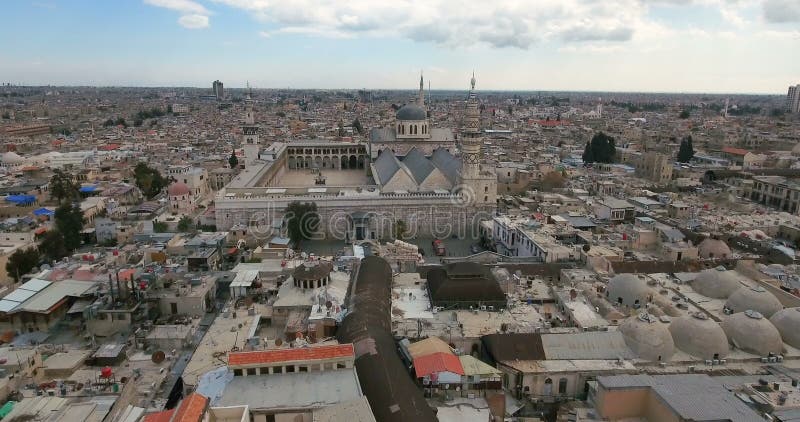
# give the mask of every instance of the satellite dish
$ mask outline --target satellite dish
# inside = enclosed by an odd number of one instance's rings
[[[592,247],[588,244],[584,244],[583,247],[582,247],[585,252],[588,252],[591,248]]]
[[[166,357],[165,352],[159,350],[159,351],[154,352],[151,357],[151,361],[154,363],[158,364],[164,361]]]
[[[281,338],[277,338],[275,341],[275,345],[276,347],[280,347],[281,346],[283,342]]]
[[[331,301],[329,300],[325,302],[326,309],[330,309],[333,305]]]

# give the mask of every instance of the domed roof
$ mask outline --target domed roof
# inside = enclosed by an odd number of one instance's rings
[[[736,277],[734,271],[728,271],[723,266],[711,269],[707,269],[700,272],[692,283],[692,288],[699,294],[712,298],[721,299],[725,299],[729,297],[736,291],[743,286]]]
[[[781,335],[784,342],[796,348],[800,348],[800,307],[796,307],[794,308],[788,308],[778,311],[770,318],[770,322],[774,325]]]
[[[674,352],[674,343],[672,337],[666,324],[659,322],[655,316],[643,313],[635,317],[631,317],[623,321],[619,326],[619,330],[622,334],[625,341],[629,348],[641,359],[652,361],[665,361],[669,359]]]
[[[725,242],[719,239],[707,238],[698,245],[698,252],[701,258],[706,259],[710,259],[727,258],[731,256],[731,250]]]
[[[9,164],[18,164],[24,162],[24,158],[12,151],[7,151],[9,152],[4,153],[0,159],[3,162]]]
[[[635,274],[618,274],[609,281],[607,291],[608,300],[612,303],[626,305],[624,306],[644,305],[653,294],[653,290],[649,288],[644,280],[640,279]]]
[[[760,313],[764,316],[769,318],[784,307],[773,294],[759,286],[757,287],[742,287],[732,294],[725,303],[725,307],[729,309],[734,313],[744,312],[746,310],[751,309]]]
[[[675,346],[680,350],[694,357],[705,359],[709,359],[725,357],[729,352],[728,340],[725,333],[718,323],[712,320],[702,313],[683,316],[673,320],[669,327]]]
[[[397,111],[396,116],[396,120],[402,120],[409,121],[407,120],[416,121],[425,120],[427,117],[427,113],[425,109],[415,104],[406,104]]]
[[[189,187],[185,183],[181,182],[176,182],[169,186],[168,191],[168,196],[176,196],[187,195],[191,192]]]
[[[781,353],[783,349],[783,344],[781,336],[776,327],[771,324],[769,320],[763,317],[759,312],[748,310],[747,311],[733,314],[727,317],[721,324],[724,331],[733,345],[740,349],[761,356],[766,356],[770,353]]]

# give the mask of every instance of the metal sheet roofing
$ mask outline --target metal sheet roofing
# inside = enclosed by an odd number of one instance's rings
[[[42,312],[47,312],[61,301],[68,297],[77,297],[86,294],[98,286],[96,282],[69,280],[65,280],[59,282],[53,283],[50,287],[39,292],[16,308],[15,311]]]
[[[650,388],[661,400],[665,404],[683,420],[704,421],[759,422],[765,420],[721,384],[705,374],[655,375],[630,375],[604,376],[598,377],[598,383],[605,389],[626,388]]]
[[[603,359],[613,360],[617,358],[632,359],[634,355],[625,343],[622,333],[615,331],[606,332],[589,332],[566,334],[541,334],[542,347],[547,360],[580,360]]]

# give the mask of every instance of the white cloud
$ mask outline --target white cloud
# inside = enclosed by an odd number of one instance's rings
[[[303,0],[281,1],[251,0],[212,0],[217,3],[245,11],[261,22],[268,24],[270,33],[292,33],[324,37],[347,38],[359,36],[407,38],[411,40],[450,46],[488,45],[494,47],[511,47],[525,49],[542,42],[624,42],[632,39],[637,31],[646,25],[647,5],[640,0],[620,0],[612,2],[596,0],[562,0],[558,2],[499,0],[484,2],[464,2],[457,0],[397,0],[393,1],[351,0],[346,2],[335,0]]]
[[[184,13],[185,14],[189,14],[210,15],[209,11],[201,4],[190,0],[144,0],[145,3],[153,6],[160,7]]]
[[[178,23],[182,26],[189,29],[198,29],[207,28],[209,25],[209,20],[208,16],[194,14],[190,15],[186,15],[182,16],[178,19]]]
[[[209,27],[209,19],[210,11],[201,4],[191,0],[144,0],[145,3],[154,6],[176,11],[182,14],[177,22],[182,26],[189,29],[200,29]]]

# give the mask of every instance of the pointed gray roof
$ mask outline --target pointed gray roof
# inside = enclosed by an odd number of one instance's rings
[[[395,174],[396,172],[400,170],[400,163],[390,149],[382,149],[379,154],[373,165],[377,174],[378,183],[383,184],[387,183]]]
[[[443,148],[437,148],[433,153],[431,157],[432,163],[454,184],[458,183],[459,172],[461,165],[461,161]]]
[[[432,162],[419,150],[415,147],[413,147],[402,160],[403,164],[408,168],[417,183],[420,184],[426,179],[435,168]]]

